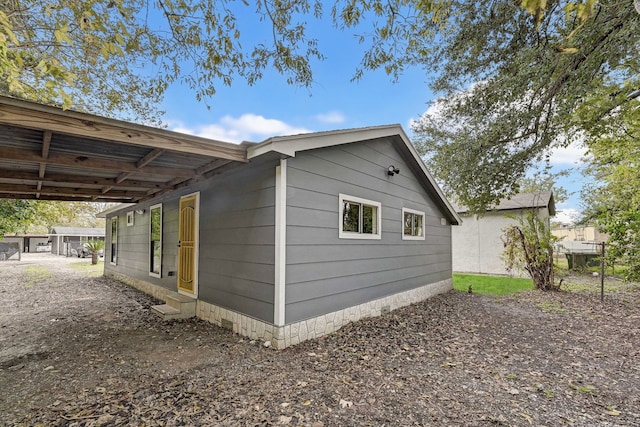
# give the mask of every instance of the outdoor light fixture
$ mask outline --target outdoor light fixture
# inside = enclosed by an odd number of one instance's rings
[[[400,172],[400,170],[394,166],[392,165],[391,164],[388,168],[387,174],[390,176],[392,176],[395,174],[399,174]]]
[[[135,211],[137,213],[135,214],[142,215],[146,212],[145,211],[144,209],[139,209]]]

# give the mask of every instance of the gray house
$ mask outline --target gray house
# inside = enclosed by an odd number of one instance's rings
[[[452,288],[451,226],[459,224],[459,217],[444,196],[399,125],[271,138],[259,144],[246,143],[247,163],[138,204],[130,204],[104,213],[106,220],[105,273],[168,302],[154,309],[166,318],[195,315],[253,339],[269,340],[277,349],[332,332],[351,321],[380,314],[448,290]]]
[[[518,222],[514,217],[522,216],[525,211],[532,211],[546,222],[547,226],[550,227],[550,217],[555,215],[555,203],[551,191],[531,193],[522,193],[501,201],[498,205],[488,210],[484,215],[480,216],[471,214],[463,207],[456,208],[458,214],[464,219],[460,227],[455,227],[452,234],[453,246],[453,270],[457,272],[505,275],[509,274],[526,275],[522,272],[509,273],[501,256],[504,250],[503,236],[505,228]]]
[[[56,255],[71,256],[75,255],[75,251],[85,242],[96,239],[104,240],[105,232],[104,228],[86,227],[78,227],[56,226],[51,228],[51,232],[49,235],[49,240],[51,247],[51,253]]]

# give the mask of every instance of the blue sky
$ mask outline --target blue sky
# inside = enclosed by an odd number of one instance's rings
[[[420,117],[428,108],[428,102],[434,99],[434,95],[427,86],[428,72],[420,67],[408,68],[396,83],[382,71],[366,72],[360,80],[351,82],[351,79],[361,59],[363,48],[350,33],[339,33],[330,30],[330,24],[315,23],[312,28],[320,43],[319,47],[326,57],[324,61],[314,63],[314,84],[310,89],[287,85],[285,77],[272,70],[266,70],[263,79],[250,87],[241,79],[235,80],[231,87],[217,85],[217,93],[205,103],[196,101],[194,92],[187,87],[177,84],[169,87],[163,107],[166,112],[164,120],[170,129],[229,142],[253,141],[258,142],[272,136],[317,131],[400,123],[411,137],[410,122]],[[567,202],[557,207],[565,212],[560,217],[564,219],[566,214],[581,210],[579,195],[582,177],[577,171],[560,183],[573,194]],[[552,158],[555,168],[578,170],[581,149],[573,147],[556,153]],[[252,34],[253,39],[259,39],[260,35]]]

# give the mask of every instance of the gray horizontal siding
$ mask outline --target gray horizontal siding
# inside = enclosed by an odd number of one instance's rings
[[[162,259],[162,277],[158,278],[149,275],[149,207],[159,201],[137,205],[119,213],[118,218],[118,255],[116,266],[110,265],[111,239],[111,223],[108,217],[106,226],[107,240],[105,247],[105,270],[112,271],[155,284],[171,290],[177,290],[176,277],[167,274],[171,271],[175,272],[177,268],[177,255],[178,203],[177,199],[165,199],[161,200],[163,212]],[[126,226],[126,212],[138,209],[146,209],[143,215],[134,214],[134,226]]]
[[[131,210],[146,208],[146,213],[142,216],[136,215],[134,227],[126,227],[126,212],[121,211],[118,241],[118,266],[106,265],[106,269],[150,282],[172,290],[177,290],[177,276],[168,276],[168,271],[177,272],[179,200],[181,196],[200,191],[198,285],[199,299],[269,322],[273,322],[273,293],[275,246],[275,161],[253,163],[149,202],[134,206]],[[149,206],[163,202],[163,253],[162,278],[156,278],[148,275]],[[110,225],[106,230],[110,235]]]
[[[234,172],[222,175],[216,180],[210,182],[201,194],[200,207],[200,234],[199,299],[269,322],[273,322],[275,231],[275,161],[251,164]]]
[[[389,141],[379,140],[352,144],[303,152],[288,160],[287,181],[287,259],[286,282],[286,322],[291,323],[440,281],[451,277],[451,226],[441,224],[442,213],[404,161],[402,156]],[[378,240],[339,239],[339,197],[341,193],[382,203],[382,238]],[[402,224],[401,211],[403,207],[425,212],[425,240],[402,240]],[[389,164],[400,168],[400,174],[390,177],[386,173]]]

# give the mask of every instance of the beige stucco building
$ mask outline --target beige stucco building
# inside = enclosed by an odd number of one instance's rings
[[[560,226],[560,227],[552,229],[552,234],[557,237],[563,242],[575,241],[578,242],[597,242],[608,241],[609,235],[601,232],[594,226]]]
[[[504,250],[504,244],[502,239],[505,227],[517,223],[517,220],[508,216],[519,216],[528,210],[533,210],[550,226],[550,217],[555,215],[555,206],[552,192],[548,192],[526,193],[517,195],[508,200],[501,201],[499,205],[480,216],[468,213],[466,208],[460,207],[455,209],[462,219],[462,224],[452,229],[452,248],[453,254],[452,263],[454,272],[493,274],[505,275],[510,274],[522,275],[521,272],[508,272],[501,257]]]

